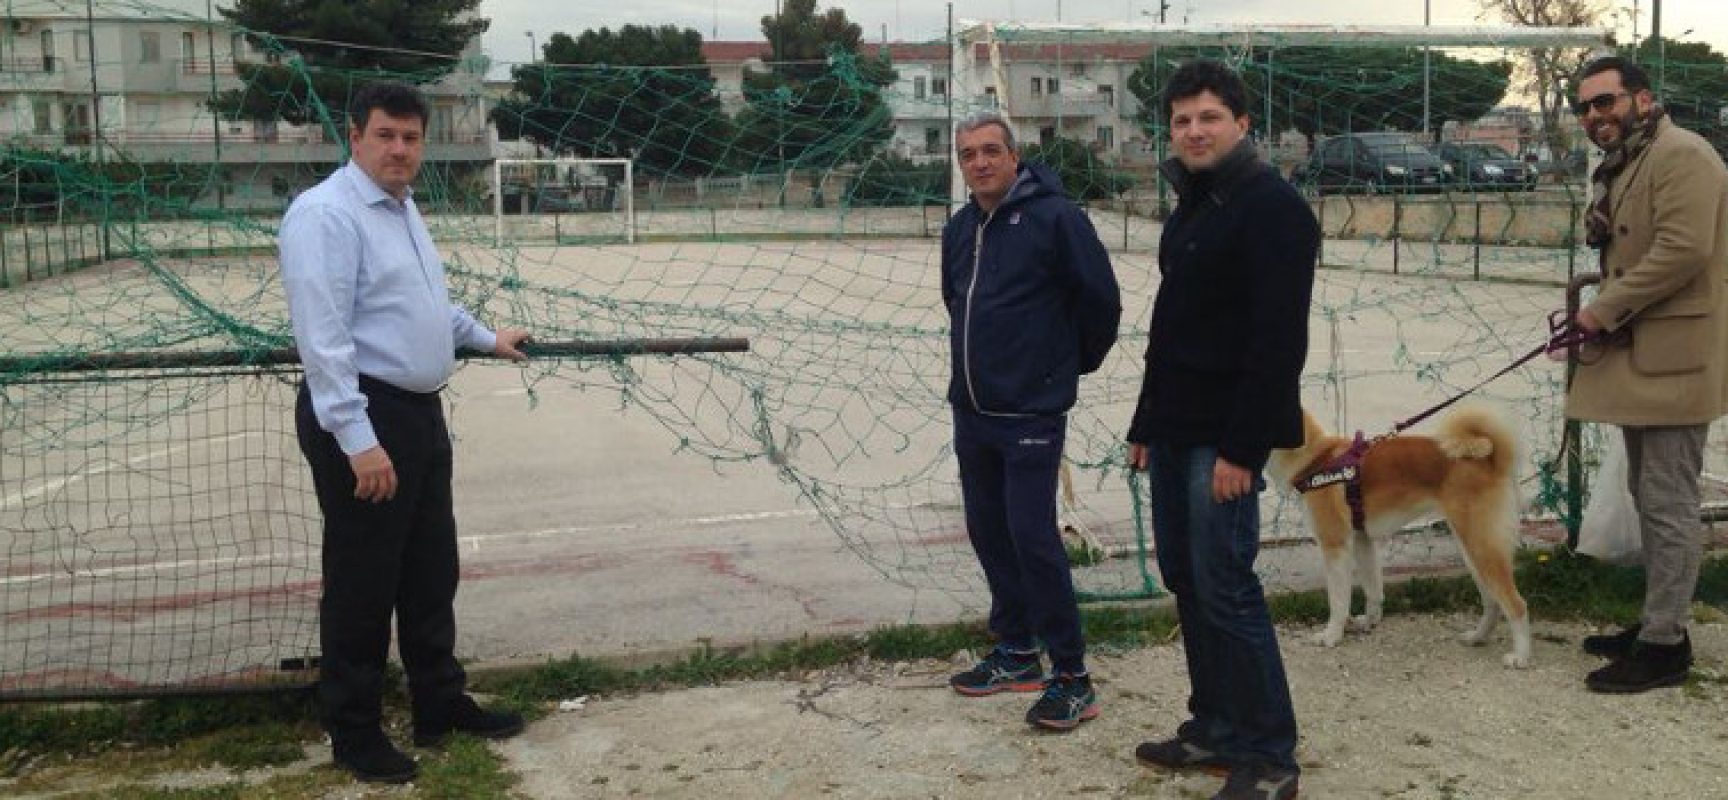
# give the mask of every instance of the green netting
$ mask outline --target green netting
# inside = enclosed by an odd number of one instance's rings
[[[548,341],[745,336],[749,354],[533,361],[523,379],[531,394],[552,386],[608,396],[619,414],[646,414],[665,431],[657,446],[731,470],[768,470],[884,581],[986,604],[962,525],[945,402],[947,323],[937,289],[939,233],[949,206],[949,121],[999,101],[1018,121],[1028,156],[1056,163],[1111,249],[1127,309],[1121,342],[1100,373],[1086,380],[1070,423],[1071,498],[1063,519],[1103,548],[1075,572],[1088,598],[1155,595],[1143,493],[1123,467],[1123,436],[1139,386],[1160,216],[1173,200],[1152,169],[1165,133],[1156,114],[1109,116],[1154,96],[1174,59],[1205,52],[1240,64],[1254,88],[1255,128],[1269,159],[1294,176],[1319,136],[1430,127],[1426,140],[1476,138],[1536,156],[1534,181],[1513,191],[1452,183],[1309,188],[1326,233],[1304,397],[1329,425],[1375,433],[1482,379],[1540,341],[1569,276],[1594,269],[1578,231],[1582,191],[1566,121],[1493,110],[1526,95],[1516,53],[1490,47],[1434,53],[1424,105],[1421,51],[1398,47],[1344,57],[1312,49],[1162,49],[1077,42],[1002,47],[1004,88],[988,65],[934,93],[942,46],[903,61],[874,47],[794,53],[726,86],[699,59],[647,49],[662,66],[574,61],[597,42],[554,36],[541,62],[513,67],[514,88],[497,100],[480,83],[483,64],[455,61],[434,84],[428,163],[415,193],[446,258],[453,296],[491,322],[526,326]],[[341,163],[346,89],[380,73],[314,67],[296,54],[308,45],[132,3],[90,3],[99,34],[94,56],[72,44],[86,4],[12,3],[8,14],[38,27],[0,29],[0,216],[0,545],[0,694],[243,684],[315,653],[316,514],[289,424],[295,375],[264,368],[64,374],[58,360],[83,354],[223,350],[252,355],[290,344],[274,256],[276,222],[289,200]],[[1534,365],[1482,391],[1516,421],[1526,447],[1521,477],[1531,521],[1565,511],[1558,478],[1560,367]],[[1275,586],[1312,585],[1316,560],[1290,497],[1268,493],[1265,572]],[[1443,534],[1405,536],[1392,559],[1406,570],[1457,566],[1456,550]],[[522,140],[509,155],[546,161],[494,173],[488,123]],[[1717,70],[1667,65],[1673,96]],[[894,119],[918,118],[910,143],[889,145]],[[253,61],[291,77],[242,81]],[[156,62],[131,46],[156,29]],[[51,55],[35,32],[60,31]],[[590,161],[629,158],[632,171]]]

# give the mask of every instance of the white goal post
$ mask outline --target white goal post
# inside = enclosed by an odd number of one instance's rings
[[[505,240],[507,211],[528,217],[550,214],[597,212],[617,216],[617,236],[627,243],[636,242],[633,161],[626,158],[548,158],[544,159],[497,159],[493,165],[491,182],[495,243],[501,246]],[[514,198],[515,208],[507,208],[506,197]],[[606,227],[603,222],[599,229],[605,236]]]

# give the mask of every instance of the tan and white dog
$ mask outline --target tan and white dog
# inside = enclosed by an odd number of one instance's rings
[[[1468,568],[1482,596],[1483,614],[1477,626],[1460,637],[1466,644],[1483,645],[1503,611],[1512,631],[1513,650],[1502,658],[1506,667],[1526,668],[1532,652],[1527,605],[1514,584],[1513,557],[1517,537],[1516,440],[1510,428],[1496,416],[1480,408],[1465,408],[1443,417],[1438,436],[1400,435],[1379,441],[1362,457],[1358,471],[1367,536],[1355,532],[1344,483],[1336,483],[1301,494],[1308,521],[1324,557],[1329,610],[1328,624],[1314,639],[1328,648],[1342,641],[1349,618],[1352,567],[1366,596],[1365,614],[1353,621],[1360,629],[1371,629],[1382,617],[1384,593],[1380,554],[1388,537],[1419,517],[1439,511],[1459,542]],[[1304,412],[1305,442],[1298,448],[1272,451],[1267,474],[1287,489],[1351,448],[1352,439],[1327,434],[1311,414]]]

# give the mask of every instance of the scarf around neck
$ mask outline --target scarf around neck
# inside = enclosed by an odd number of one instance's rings
[[[1586,241],[1589,246],[1603,252],[1612,239],[1610,187],[1615,179],[1653,143],[1659,130],[1659,122],[1666,116],[1663,107],[1655,104],[1645,118],[1627,132],[1619,145],[1605,152],[1604,159],[1592,175],[1592,199],[1586,219]]]

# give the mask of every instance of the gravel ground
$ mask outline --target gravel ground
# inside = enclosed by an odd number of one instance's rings
[[[945,676],[965,659],[897,664],[866,662],[782,680],[603,698],[539,722],[501,748],[531,797],[1027,798],[1042,797],[1210,797],[1219,778],[1172,775],[1137,765],[1131,754],[1137,741],[1167,735],[1182,718],[1187,686],[1179,643],[1125,652],[1092,654],[1091,666],[1099,685],[1104,715],[1068,735],[1033,731],[1022,720],[1030,695],[963,698],[945,689]],[[1585,625],[1537,623],[1534,665],[1516,672],[1499,665],[1505,635],[1484,648],[1462,647],[1454,638],[1473,621],[1464,615],[1391,617],[1373,634],[1352,634],[1338,649],[1308,645],[1311,628],[1280,631],[1300,723],[1303,798],[1728,798],[1728,679],[1728,627],[1720,613],[1702,607],[1693,634],[1698,663],[1688,686],[1631,696],[1600,696],[1584,691],[1582,677],[1601,662],[1577,651]]]

